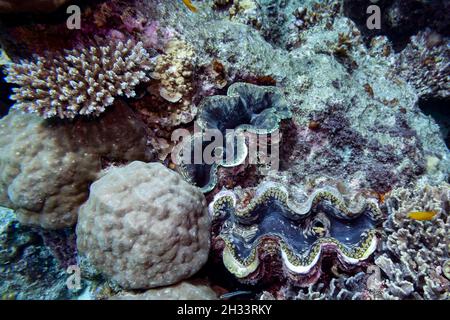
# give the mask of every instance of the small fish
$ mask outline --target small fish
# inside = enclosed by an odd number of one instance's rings
[[[189,10],[195,13],[197,12],[197,8],[194,6],[190,0],[182,0],[185,5],[187,6]]]
[[[414,212],[409,212],[407,216],[409,218],[415,220],[424,221],[428,221],[432,220],[433,217],[436,216],[437,213],[433,211],[418,211]]]
[[[233,299],[239,297],[252,295],[254,293],[250,291],[246,291],[238,290],[240,291],[229,292],[221,295],[220,298],[220,299],[225,300]]]

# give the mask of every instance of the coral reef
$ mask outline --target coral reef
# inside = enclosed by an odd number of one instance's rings
[[[14,94],[10,98],[16,101],[14,108],[31,113],[36,113],[45,118],[55,117],[64,118],[73,118],[78,115],[98,115],[114,102],[115,96],[122,96],[131,97],[135,96],[134,87],[142,81],[150,80],[146,76],[146,71],[150,70],[150,59],[141,42],[135,44],[131,39],[126,42],[119,42],[103,46],[93,46],[80,49],[66,50],[64,54],[52,56],[49,52],[46,56],[37,57],[33,62],[24,61],[20,63],[7,65],[6,69],[7,75],[6,80],[19,86],[13,89]]]
[[[0,13],[9,4],[20,10],[1,15],[0,45],[0,204],[16,210],[0,216],[0,290],[2,298],[155,299],[207,298],[238,299],[448,299],[450,270],[448,231],[450,155],[448,149],[449,2],[421,0],[301,0],[219,0],[197,1],[122,0],[78,1],[81,11],[81,30],[69,30],[62,0],[0,1]],[[76,261],[82,275],[82,290],[68,293],[63,269]],[[371,30],[367,23],[371,3],[381,8],[381,30]],[[29,12],[30,6],[50,4],[45,12]],[[262,163],[268,154],[276,156],[276,167]],[[74,226],[80,211],[77,246]],[[216,137],[229,138],[230,145],[221,145]],[[207,286],[192,282],[192,278],[208,280]],[[15,109],[8,97],[14,87]],[[157,157],[162,164],[129,161],[154,161]],[[198,150],[207,158],[194,159]]]
[[[129,161],[151,159],[147,149],[145,128],[126,104],[117,100],[117,104],[96,120],[79,119],[71,123],[49,121],[32,114],[22,114],[14,109],[5,117],[0,120],[0,204],[14,209],[20,222],[26,225],[33,225],[48,229],[60,229],[76,224],[78,207],[87,199],[89,184],[96,179],[103,167],[113,162],[121,163]]]
[[[196,122],[202,132],[196,133],[181,143],[175,156],[179,171],[190,182],[201,188],[203,192],[210,192],[217,185],[217,170],[219,166],[234,167],[244,163],[248,153],[248,148],[245,142],[244,134],[265,135],[272,133],[279,128],[281,120],[291,117],[290,109],[281,92],[275,87],[260,87],[255,85],[243,83],[234,83],[228,88],[227,96],[214,96],[204,98],[199,107],[199,112]],[[195,161],[199,148],[203,154],[211,139],[207,134],[211,135],[214,132],[221,135],[225,140],[219,146],[223,154],[214,156],[215,161],[211,163],[203,162],[199,163]],[[234,130],[231,134],[226,130]]]
[[[375,250],[378,242],[375,227],[382,216],[377,200],[364,197],[362,193],[356,194],[349,199],[344,199],[343,193],[334,185],[323,182],[311,190],[301,192],[301,187],[291,193],[281,184],[266,181],[251,194],[246,194],[244,199],[238,199],[235,193],[228,190],[218,193],[209,207],[213,218],[223,222],[216,241],[223,241],[223,263],[230,272],[244,282],[255,283],[266,277],[272,279],[280,274],[301,286],[306,286],[317,281],[320,276],[320,261],[326,256],[337,254],[338,261],[345,267],[349,268],[366,260]],[[274,260],[281,260],[283,268],[278,267]]]
[[[450,67],[450,49],[448,45],[450,39],[428,29],[412,37],[410,43],[398,55],[396,61],[396,71],[410,83],[416,90],[419,96],[424,99],[434,98],[447,99],[450,97],[450,85],[449,81]]]
[[[111,298],[113,300],[216,300],[218,299],[217,295],[208,285],[200,283],[193,283],[184,281],[174,285],[170,286],[161,288],[154,289],[150,289],[142,293],[137,294],[129,293],[122,293]]]
[[[383,243],[383,253],[375,261],[384,273],[385,277],[381,279],[383,283],[383,299],[447,299],[450,282],[444,276],[443,271],[446,261],[449,257],[448,231],[450,226],[449,214],[450,210],[450,186],[445,183],[436,186],[424,185],[416,185],[409,188],[397,188],[390,193],[387,202],[389,210],[389,216],[383,226],[387,238]],[[431,221],[419,221],[408,218],[408,214],[414,211],[431,211],[437,214]]]
[[[210,243],[210,222],[204,197],[200,191],[183,180],[181,176],[158,163],[145,163],[136,161],[124,167],[111,168],[98,180],[91,185],[89,200],[80,208],[78,224],[76,229],[78,249],[92,264],[120,286],[127,289],[142,289],[170,285],[189,277],[198,271],[207,260]]]

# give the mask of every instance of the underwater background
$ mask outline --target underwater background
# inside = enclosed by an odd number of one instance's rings
[[[0,13],[0,297],[5,300],[53,299],[316,300],[448,299],[450,279],[449,235],[450,187],[449,183],[450,85],[450,2],[443,0],[204,0],[127,0],[79,1],[55,0],[1,0]],[[197,155],[213,155],[214,161],[198,160]]]

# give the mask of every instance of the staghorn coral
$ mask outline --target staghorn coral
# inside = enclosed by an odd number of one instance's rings
[[[154,289],[150,289],[144,292],[139,294],[127,293],[121,293],[111,298],[113,300],[217,300],[218,298],[217,294],[206,284],[183,281],[175,285]]]
[[[55,117],[64,118],[73,118],[78,115],[98,115],[114,102],[115,96],[122,96],[131,97],[135,96],[134,87],[142,81],[150,80],[146,77],[146,72],[151,68],[149,56],[141,42],[135,44],[131,39],[124,43],[120,41],[111,45],[103,46],[91,46],[87,48],[68,50],[62,55],[50,57],[37,56],[35,62],[22,61],[21,63],[8,65],[6,69],[8,82],[16,84],[20,86],[14,89],[11,98],[16,101],[14,107],[20,110],[41,115],[45,118]]]
[[[247,195],[240,199],[232,191],[226,190],[217,194],[209,207],[210,213],[216,221],[221,221],[223,225],[219,228],[217,241],[224,243],[222,253],[224,265],[234,276],[244,282],[253,284],[268,277],[273,278],[281,274],[282,279],[286,278],[301,286],[305,286],[317,281],[321,275],[320,262],[324,257],[337,253],[338,260],[345,269],[362,264],[375,251],[378,240],[375,231],[375,227],[382,214],[376,200],[366,197],[362,193],[353,195],[349,200],[346,194],[335,186],[324,184],[304,193],[299,190],[290,193],[281,183],[265,182],[254,191],[252,195]],[[273,261],[281,261],[283,268]]]
[[[185,182],[178,174],[166,168],[161,163],[145,163],[136,161],[126,166],[113,168],[91,185],[89,200],[80,208],[78,224],[76,229],[78,251],[110,279],[126,289],[144,289],[173,284],[191,276],[199,270],[207,260],[209,250],[210,224],[205,198],[199,190]]]
[[[89,184],[96,179],[103,166],[111,162],[123,162],[150,159],[146,144],[146,133],[142,123],[126,105],[117,101],[115,106],[96,120],[78,119],[73,122],[62,123],[43,119],[33,114],[24,114],[12,109],[9,114],[0,120],[0,205],[15,209],[19,221],[26,225],[33,225],[48,229],[59,229],[76,224],[78,207],[87,199]]]
[[[450,95],[450,84],[449,80],[450,66],[450,49],[448,45],[450,39],[428,29],[419,33],[411,38],[411,41],[404,50],[399,53],[396,58],[396,71],[412,85],[417,90],[419,97],[426,99],[433,98],[448,98]]]
[[[443,269],[446,261],[449,257],[449,242],[448,233],[450,222],[448,214],[450,209],[450,185],[443,183],[437,186],[419,185],[409,188],[397,188],[391,192],[387,201],[389,216],[383,226],[387,236],[383,246],[383,254],[374,260],[384,273],[383,285],[385,289],[382,294],[384,299],[446,299],[448,295],[450,282],[444,276]],[[437,215],[430,221],[418,221],[407,218],[408,213],[414,211],[433,211]]]

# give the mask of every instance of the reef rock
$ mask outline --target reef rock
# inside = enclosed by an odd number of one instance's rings
[[[91,185],[89,199],[80,209],[77,227],[77,245],[80,253],[86,256],[91,263],[108,277],[125,289],[143,289],[173,284],[191,276],[199,270],[207,260],[210,244],[210,222],[204,197],[200,190],[184,181],[181,176],[158,163],[145,163],[137,161],[123,167],[111,168],[98,180]]]
[[[26,226],[20,225],[16,218],[13,211],[0,207],[0,300],[33,300],[70,299],[75,297],[77,293],[68,289],[66,283],[68,275],[49,249],[45,245],[43,240],[39,233]]]

